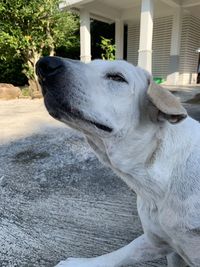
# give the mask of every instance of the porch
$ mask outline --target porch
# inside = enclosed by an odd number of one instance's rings
[[[80,13],[81,24],[80,29],[81,46],[80,57],[83,62],[89,62],[91,59],[91,46],[90,23],[90,18],[110,23],[115,23],[115,32],[116,54],[116,59],[123,59],[124,49],[124,25],[128,25],[127,50],[127,59],[128,61],[145,69],[152,73],[154,77],[160,77],[165,79],[167,84],[177,85],[182,84],[196,84],[199,55],[196,51],[200,46],[199,27],[200,29],[200,1],[196,0],[126,0],[122,1],[116,0],[71,0],[67,2],[67,6]]]

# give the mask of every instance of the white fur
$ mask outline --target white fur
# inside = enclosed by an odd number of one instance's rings
[[[168,266],[172,267],[195,266],[200,266],[200,145],[200,127],[198,122],[189,117],[178,124],[172,125],[168,121],[161,123],[151,121],[148,115],[148,101],[146,101],[149,76],[146,72],[123,61],[108,62],[102,61],[95,61],[90,64],[86,65],[66,61],[66,65],[71,69],[70,80],[73,88],[73,92],[68,88],[72,95],[71,105],[77,109],[81,110],[86,118],[105,124],[113,129],[112,133],[105,133],[94,126],[77,119],[71,119],[63,112],[61,120],[84,133],[88,142],[101,161],[107,165],[119,175],[137,194],[137,200],[138,212],[143,226],[144,234],[123,248],[105,255],[88,259],[69,259],[58,264],[57,267],[117,267],[126,266],[159,258],[165,255],[168,260]],[[106,79],[106,73],[123,73],[128,83]],[[73,99],[79,100],[77,105]]]

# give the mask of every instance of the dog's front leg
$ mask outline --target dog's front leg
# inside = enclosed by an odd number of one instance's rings
[[[167,261],[168,265],[166,266],[171,267],[186,267],[187,265],[187,264],[177,253],[173,252],[174,253],[170,253],[168,256],[167,254]]]
[[[144,262],[156,259],[166,255],[171,252],[168,246],[158,247],[154,246],[145,234],[139,237],[126,246],[115,251],[104,255],[92,258],[70,258],[65,261],[60,262],[56,267],[117,267],[126,266],[137,263]]]

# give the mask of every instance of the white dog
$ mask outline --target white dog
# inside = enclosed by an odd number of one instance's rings
[[[36,70],[42,87],[46,107],[53,117],[82,132],[90,145],[100,160],[107,165],[123,179],[137,194],[137,200],[138,212],[143,226],[144,234],[123,248],[105,255],[93,258],[71,258],[61,262],[56,266],[71,267],[118,267],[131,265],[167,256],[168,266],[172,267],[195,266],[200,266],[200,142],[200,126],[198,122],[187,116],[187,112],[175,97],[170,92],[154,83],[151,77],[147,72],[124,61],[113,61],[113,62],[97,60],[85,65],[79,61],[67,60],[56,57],[46,57],[39,60]]]

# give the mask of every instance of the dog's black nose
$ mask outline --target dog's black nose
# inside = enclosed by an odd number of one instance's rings
[[[58,57],[48,56],[42,58],[37,62],[36,67],[36,74],[40,77],[38,78],[43,79],[49,76],[55,75],[60,72],[63,68],[64,67],[64,63],[62,59]]]

